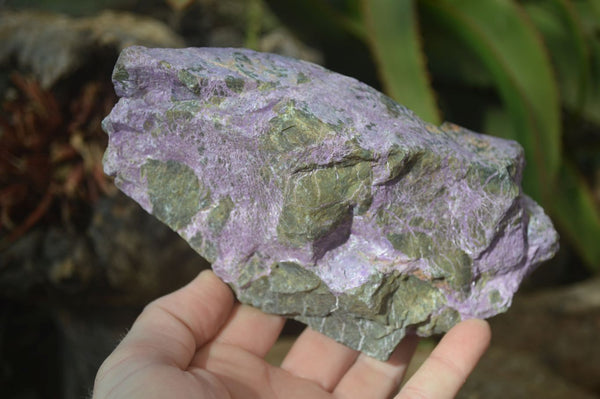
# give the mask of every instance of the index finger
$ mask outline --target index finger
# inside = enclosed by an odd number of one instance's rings
[[[227,319],[232,310],[234,303],[234,297],[229,287],[224,283],[210,270],[205,270],[186,286],[147,305],[115,352],[120,352],[122,357],[133,356],[137,354],[148,357],[152,357],[156,361],[176,365],[181,369],[187,368],[197,349],[212,339],[219,331]]]

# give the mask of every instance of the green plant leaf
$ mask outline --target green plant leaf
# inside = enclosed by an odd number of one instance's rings
[[[600,0],[580,0],[577,2],[581,3],[585,3],[584,6],[589,7],[591,13],[590,17],[595,18],[597,24],[600,24]]]
[[[571,3],[564,0],[547,0],[542,2],[530,0],[523,3],[523,7],[542,36],[551,56],[557,75],[563,103],[575,114],[581,114],[584,108],[589,89],[590,71],[590,58],[589,49],[585,39],[583,27]]]
[[[573,167],[564,163],[559,172],[559,179],[560,185],[555,192],[551,210],[558,225],[592,271],[600,272],[600,213],[584,180]]]
[[[440,124],[440,117],[433,90],[430,85],[429,78],[420,44],[415,6],[412,0],[363,0],[364,17],[368,41],[377,64],[382,83],[387,94],[412,110],[423,119],[431,123]]]
[[[581,113],[582,116],[587,120],[594,123],[596,126],[600,127],[600,35],[595,37],[591,37],[588,43],[590,51],[590,73],[586,95]]]
[[[517,140],[523,145],[528,163],[524,176],[524,185],[531,196],[546,205],[552,197],[551,190],[559,169],[561,160],[560,129],[560,110],[557,86],[548,56],[536,32],[522,10],[514,2],[503,0],[422,0],[422,4],[453,32],[472,48],[493,77],[497,88],[511,117],[513,129],[507,137]]]
[[[580,24],[587,47],[589,59],[589,79],[587,83],[587,92],[581,112],[581,116],[587,120],[593,122],[596,126],[600,126],[600,87],[600,35],[597,34],[600,32],[600,0],[572,0],[569,4],[571,5],[577,20]]]

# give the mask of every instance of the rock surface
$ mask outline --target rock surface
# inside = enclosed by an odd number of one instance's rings
[[[106,173],[115,176],[116,185],[148,211],[179,233],[197,252],[210,261],[216,274],[231,285],[242,302],[301,321],[344,344],[385,360],[407,332],[425,336],[446,331],[461,319],[476,317],[485,318],[506,310],[524,275],[557,252],[557,235],[544,211],[520,190],[520,179],[524,162],[522,148],[514,142],[477,134],[451,124],[434,127],[367,85],[307,62],[239,49],[151,49],[133,46],[123,51],[112,74],[119,101],[102,125],[110,137],[104,161]]]

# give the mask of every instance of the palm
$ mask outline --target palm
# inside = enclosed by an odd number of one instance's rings
[[[299,337],[284,360],[281,368],[269,364],[263,359],[277,338],[285,321],[281,317],[265,314],[253,308],[235,303],[231,291],[210,272],[205,272],[185,288],[151,303],[140,316],[120,345],[104,363],[97,375],[94,393],[95,398],[249,398],[388,398],[396,392],[416,345],[416,338],[405,339],[396,350],[388,362],[380,362],[350,349],[320,334],[308,329]],[[480,321],[467,321],[458,326],[447,335],[425,364],[406,385],[400,396],[417,392],[423,397],[447,398],[454,395],[490,341],[488,325]]]

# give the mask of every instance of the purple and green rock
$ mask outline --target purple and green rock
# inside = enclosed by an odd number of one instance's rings
[[[212,48],[158,49],[131,47],[123,50],[112,75],[119,101],[103,123],[110,140],[103,164],[121,190],[181,235],[201,255],[211,262],[215,273],[233,288],[239,300],[269,312],[294,318],[344,344],[379,359],[386,359],[406,334],[429,335],[444,332],[462,319],[490,317],[507,309],[524,276],[558,250],[557,234],[541,208],[521,191],[520,182],[524,164],[523,149],[515,142],[478,134],[451,124],[436,127],[421,120],[410,111],[364,83],[306,62],[248,50]]]

